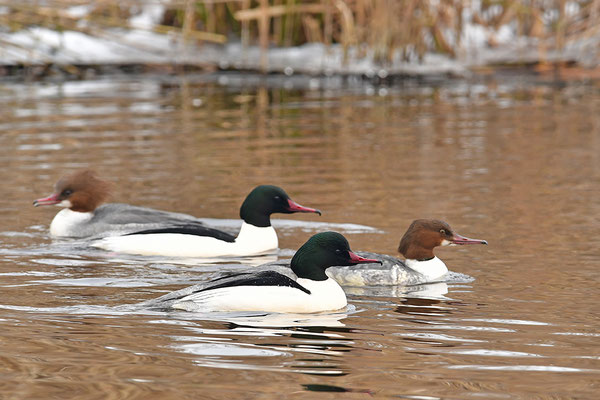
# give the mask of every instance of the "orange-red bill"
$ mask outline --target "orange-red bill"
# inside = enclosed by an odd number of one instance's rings
[[[317,209],[302,206],[297,203],[296,203],[290,199],[288,199],[288,206],[289,206],[288,210],[292,212],[296,212],[315,213],[321,215],[321,211]]]
[[[453,244],[461,245],[472,244],[482,244],[486,245],[488,244],[486,240],[475,239],[471,239],[460,235],[455,233],[454,233],[452,241]]]
[[[39,206],[48,205],[52,205],[57,204],[61,202],[62,201],[58,199],[59,195],[57,194],[53,194],[47,197],[34,200],[33,204],[35,207]]]
[[[366,258],[359,256],[351,251],[349,251],[349,256],[351,261],[356,264],[361,263],[377,263],[381,264],[383,263],[379,260]]]

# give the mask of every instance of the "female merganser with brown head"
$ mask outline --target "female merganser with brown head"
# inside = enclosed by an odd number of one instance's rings
[[[466,238],[454,232],[450,226],[444,221],[429,219],[419,219],[412,222],[399,244],[398,250],[405,258],[405,262],[391,256],[366,252],[356,252],[361,256],[381,260],[381,265],[367,265],[348,268],[332,268],[328,270],[329,275],[342,285],[351,286],[390,285],[413,285],[443,280],[448,271],[445,263],[433,254],[434,247],[474,244],[487,244],[487,241],[483,240]]]
[[[291,261],[291,268],[298,278],[296,281],[275,271],[264,271],[253,273],[242,273],[185,288],[141,304],[140,306],[157,309],[176,309],[201,312],[218,311],[251,311],[308,313],[341,309],[347,305],[345,293],[339,284],[325,274],[325,270],[332,266],[347,266],[362,263],[377,263],[379,260],[363,258],[352,252],[346,239],[341,234],[334,232],[323,232],[312,236],[295,254]]]
[[[53,194],[47,197],[38,199],[33,202],[34,206],[56,205],[65,208],[55,216],[50,226],[50,234],[55,237],[83,238],[127,233],[145,229],[156,228],[178,224],[203,225],[198,219],[190,215],[165,211],[119,203],[102,204],[109,197],[111,184],[97,177],[92,170],[83,170],[66,175],[59,179],[55,186],[55,190]]]

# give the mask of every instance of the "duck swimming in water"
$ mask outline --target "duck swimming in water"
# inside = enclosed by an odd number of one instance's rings
[[[380,265],[368,264],[346,268],[329,268],[328,274],[343,286],[405,285],[413,285],[434,282],[443,280],[448,271],[446,265],[433,252],[434,248],[440,246],[450,246],[476,244],[483,244],[487,245],[487,241],[478,239],[471,239],[457,234],[446,222],[433,219],[416,219],[409,227],[399,243],[398,251],[405,257],[404,261],[392,256],[366,252],[357,252],[360,256],[380,260]]]
[[[38,199],[33,202],[34,206],[56,205],[64,208],[53,219],[50,226],[50,234],[54,237],[65,237],[76,238],[97,237],[134,232],[145,229],[151,229],[176,225],[204,226],[198,219],[190,215],[118,203],[103,204],[109,196],[111,184],[101,179],[91,170],[82,170],[61,177],[55,185],[54,193],[47,197]]]
[[[156,309],[175,309],[200,312],[217,311],[251,311],[308,313],[341,309],[347,305],[345,293],[339,284],[325,274],[325,270],[332,266],[347,266],[365,263],[377,263],[379,260],[363,258],[352,252],[346,239],[341,234],[334,232],[323,232],[313,236],[296,252],[291,261],[291,269],[298,276],[296,280],[274,271],[267,271],[237,274],[188,287],[141,304],[141,306]]]
[[[270,185],[261,185],[252,190],[243,203],[240,209],[240,216],[243,222],[237,237],[222,231],[200,225],[183,223],[164,227],[143,230],[119,236],[106,237],[92,244],[92,246],[111,251],[130,254],[209,258],[218,257],[240,257],[262,255],[275,252],[278,247],[278,239],[275,231],[271,224],[270,217],[272,213],[282,213],[287,214],[301,212],[322,214],[319,210],[302,206],[294,202],[282,188]]]

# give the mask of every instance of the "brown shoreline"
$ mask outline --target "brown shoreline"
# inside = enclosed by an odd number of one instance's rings
[[[228,68],[222,69],[213,64],[170,64],[134,63],[126,64],[71,64],[67,65],[55,64],[27,65],[23,64],[13,65],[0,65],[0,80],[15,78],[32,81],[49,79],[68,80],[83,80],[105,75],[154,74],[176,75],[188,73],[235,73],[253,75],[278,76],[288,76],[282,71],[274,71],[264,74],[257,70]],[[508,63],[473,67],[469,69],[472,77],[457,76],[451,73],[432,74],[421,76],[402,73],[391,73],[384,78],[362,74],[337,73],[332,75],[342,77],[355,76],[374,83],[389,83],[402,80],[435,81],[442,79],[484,79],[494,77],[516,76],[529,77],[546,81],[562,81],[595,80],[600,79],[600,67],[590,68],[584,67],[574,62],[535,62],[531,63]],[[330,75],[322,74],[308,74],[298,73],[299,76],[325,77]]]

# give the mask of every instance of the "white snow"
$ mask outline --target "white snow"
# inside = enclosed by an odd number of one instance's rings
[[[260,70],[260,50],[257,46],[243,47],[239,42],[222,45],[186,43],[177,34],[161,34],[152,31],[152,27],[159,23],[165,6],[160,2],[153,2],[133,11],[135,15],[130,17],[130,29],[102,29],[90,34],[74,31],[57,32],[43,27],[30,27],[16,32],[0,31],[0,65],[70,64],[142,64],[146,63],[212,65],[225,68]],[[472,23],[473,14],[479,10],[480,2],[474,1],[471,8],[466,7],[463,11],[464,26],[456,59],[438,53],[427,53],[418,61],[415,56],[410,62],[403,61],[399,53],[394,55],[389,65],[383,65],[375,61],[373,51],[366,51],[366,56],[360,55],[359,48],[350,48],[346,55],[341,45],[326,46],[317,42],[290,48],[271,48],[268,52],[268,70],[272,72],[332,75],[339,74],[356,74],[384,78],[393,74],[419,75],[440,74],[466,75],[469,67],[491,63],[536,61],[539,57],[537,39],[516,36],[517,27],[510,23],[500,27],[496,30]],[[548,50],[544,56],[548,60],[569,59],[590,66],[597,65],[600,59],[597,55],[600,44],[600,33],[566,45],[562,51]],[[81,19],[80,25],[87,26],[86,16],[91,10],[89,5],[69,7],[66,11],[69,16]],[[497,45],[493,48],[489,47],[490,39]],[[498,11],[492,7],[487,12],[492,14]],[[569,13],[577,11],[570,4]]]
[[[148,4],[143,7],[140,13],[136,15],[129,19],[129,23],[131,27],[139,29],[144,29],[149,30],[160,22],[161,19],[164,12],[164,6],[160,4]]]

